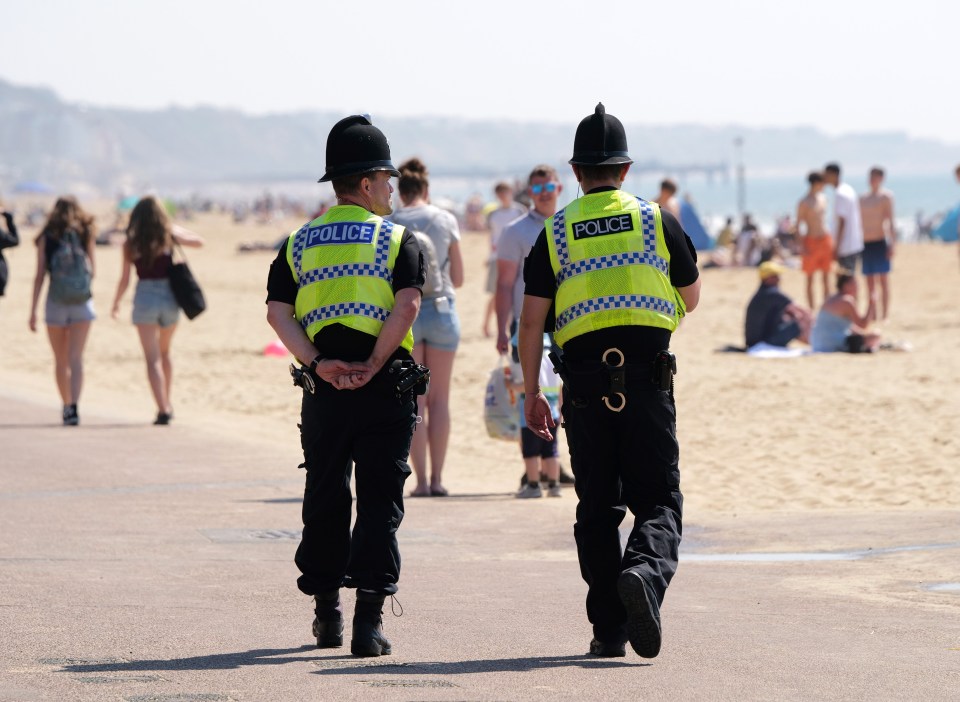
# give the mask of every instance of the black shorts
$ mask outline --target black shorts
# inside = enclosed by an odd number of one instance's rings
[[[539,457],[544,459],[555,458],[559,456],[557,436],[556,432],[553,432],[553,439],[548,441],[539,436],[527,427],[521,427],[521,449],[523,458],[528,458]]]

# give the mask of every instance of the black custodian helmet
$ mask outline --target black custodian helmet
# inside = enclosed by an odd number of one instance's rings
[[[318,182],[324,182],[349,176],[374,171],[387,171],[393,176],[400,176],[399,172],[392,163],[388,141],[382,132],[364,115],[352,115],[341,120],[332,127],[327,139],[325,172]]]
[[[572,165],[608,165],[633,163],[627,152],[627,141],[623,125],[615,116],[607,114],[602,103],[598,103],[593,114],[586,117],[581,121],[576,131],[573,156],[568,163]]]

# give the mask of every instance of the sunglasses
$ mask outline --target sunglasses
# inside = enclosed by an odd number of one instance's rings
[[[555,192],[557,190],[558,184],[554,182],[550,182],[545,184],[534,184],[529,187],[533,195],[539,194],[545,191],[549,193]]]

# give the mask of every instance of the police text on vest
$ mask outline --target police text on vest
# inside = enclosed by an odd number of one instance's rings
[[[626,232],[633,229],[631,214],[621,214],[607,217],[577,222],[572,225],[574,237],[577,240],[593,237]]]
[[[337,222],[311,227],[307,232],[305,248],[320,245],[372,243],[377,224],[372,223],[352,222]]]

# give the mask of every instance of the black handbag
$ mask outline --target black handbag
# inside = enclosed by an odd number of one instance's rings
[[[171,263],[168,275],[172,291],[179,306],[187,317],[192,320],[206,309],[206,304],[203,292],[189,268],[183,251],[180,245],[175,241],[176,247],[180,253],[181,261]]]

